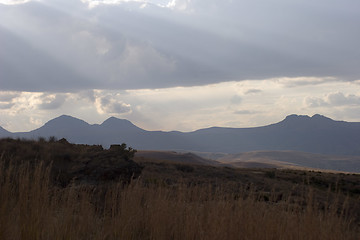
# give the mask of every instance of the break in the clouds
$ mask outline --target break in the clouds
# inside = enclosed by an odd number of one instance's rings
[[[72,92],[93,89],[123,89],[163,88],[181,86],[196,86],[235,80],[260,79],[279,77],[330,77],[345,80],[356,80],[360,78],[360,52],[358,45],[360,38],[360,28],[358,28],[360,3],[354,0],[338,1],[321,0],[317,1],[303,0],[290,1],[276,0],[248,1],[170,0],[110,0],[106,1],[76,0],[40,0],[36,1],[0,1],[0,34],[2,47],[0,53],[0,83],[2,90],[29,91]]]
[[[288,79],[275,79],[234,81],[201,86],[130,90],[92,90],[73,93],[58,93],[4,92],[0,93],[0,126],[12,131],[29,130],[39,127],[47,121],[62,114],[68,114],[85,120],[90,123],[100,123],[110,116],[128,119],[138,126],[150,130],[174,130],[189,131],[212,126],[237,127],[250,127],[266,125],[280,121],[287,115],[295,113],[300,114],[313,115],[318,113],[337,120],[360,121],[360,89],[356,82],[333,81],[315,85],[303,85],[288,87],[284,82],[292,82]],[[293,82],[298,82],[300,78],[294,78]]]

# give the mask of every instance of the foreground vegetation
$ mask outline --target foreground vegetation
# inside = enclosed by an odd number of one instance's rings
[[[31,165],[26,162],[9,163],[5,161],[0,161],[0,239],[335,239],[359,239],[360,235],[355,206],[359,201],[359,196],[356,191],[351,194],[345,194],[330,186],[327,190],[323,186],[304,181],[297,184],[292,182],[293,189],[288,187],[285,177],[293,181],[297,175],[300,179],[304,172],[282,172],[274,170],[242,170],[161,162],[137,160],[143,167],[142,176],[125,185],[118,181],[113,181],[90,184],[74,182],[65,186],[55,184],[52,175],[51,166],[43,161]],[[275,186],[270,191],[266,182]],[[358,178],[349,174],[350,179]],[[330,177],[322,177],[324,181]]]

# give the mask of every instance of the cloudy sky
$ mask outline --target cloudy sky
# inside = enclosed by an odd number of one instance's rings
[[[53,118],[63,114],[71,115],[91,123],[100,123],[111,116],[127,119],[146,130],[173,130],[188,131],[211,126],[238,127],[249,127],[265,125],[279,121],[289,114],[322,114],[337,120],[360,121],[360,2],[356,0],[221,0],[16,0],[0,0],[0,126],[10,131],[28,131],[36,128]]]

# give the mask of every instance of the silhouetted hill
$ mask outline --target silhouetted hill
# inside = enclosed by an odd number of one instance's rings
[[[331,119],[320,115],[308,116],[291,115],[287,117],[281,122],[262,127],[246,128],[230,128],[214,127],[186,133],[180,132],[146,131],[136,126],[127,120],[112,117],[100,124],[91,125],[79,119],[63,115],[48,122],[40,128],[27,133],[16,133],[12,134],[13,137],[36,138],[40,136],[45,137],[55,136],[59,139],[63,137],[74,143],[93,144],[101,144],[106,147],[114,143],[125,143],[134,148],[141,150],[178,150],[218,153],[235,153],[264,150],[275,151],[288,150],[327,154],[350,155],[360,155],[360,123],[353,123],[341,121],[335,121]],[[0,136],[5,137],[7,134],[0,131]]]

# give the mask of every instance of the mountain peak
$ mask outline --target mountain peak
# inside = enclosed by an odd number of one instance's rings
[[[71,119],[75,119],[80,120],[80,119],[73,117],[69,115],[64,114],[60,116],[53,119],[51,120],[60,120]]]
[[[118,118],[111,116],[113,117],[110,117],[104,121],[101,125],[106,125],[117,124],[121,123],[122,124],[132,124],[131,122],[125,119],[122,119]]]
[[[44,127],[46,126],[67,127],[71,127],[86,126],[90,125],[88,123],[80,119],[67,115],[62,115],[58,117],[51,120],[46,123],[45,123]]]
[[[316,114],[312,116],[311,119],[315,120],[330,121],[334,121],[332,119],[325,116],[318,114]]]
[[[304,115],[290,114],[292,115],[288,115],[283,121],[284,122],[294,122],[310,120],[311,119],[308,115]]]
[[[312,120],[321,121],[333,121],[332,119],[319,114],[316,114],[311,117],[307,115],[303,115],[291,114],[292,115],[288,115],[284,120],[285,121],[304,121],[302,120],[309,121],[314,121]]]
[[[289,115],[282,121],[278,123],[280,124],[293,127],[298,127],[306,125],[307,126],[314,125],[314,124],[318,126],[319,124],[321,125],[326,124],[333,124],[335,121],[329,118],[319,114],[316,114],[311,117],[307,115],[301,115],[291,114],[293,115]]]
[[[52,121],[78,121],[85,122],[85,121],[75,117],[68,115],[62,114],[64,115],[62,115],[51,120]]]
[[[128,120],[124,119],[120,119],[115,117],[110,117],[101,124],[102,127],[112,128],[117,129],[121,128],[122,129],[132,129],[136,128],[137,129],[141,129],[139,128]]]

